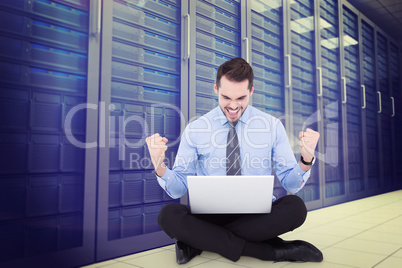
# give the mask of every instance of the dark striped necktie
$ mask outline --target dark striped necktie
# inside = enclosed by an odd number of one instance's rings
[[[240,153],[240,149],[239,145],[238,138],[235,127],[237,123],[237,122],[234,123],[228,122],[230,126],[230,129],[228,134],[226,154],[227,158],[226,174],[229,175],[241,175],[241,168]]]

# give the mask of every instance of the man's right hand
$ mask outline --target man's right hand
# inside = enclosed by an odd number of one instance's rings
[[[146,141],[150,155],[152,163],[154,166],[156,174],[160,177],[164,175],[166,171],[166,167],[163,161],[164,161],[165,157],[165,153],[167,149],[166,142],[167,144],[168,140],[166,137],[162,137],[157,133],[147,138],[146,137]]]

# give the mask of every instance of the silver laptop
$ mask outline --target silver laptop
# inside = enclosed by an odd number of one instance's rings
[[[231,214],[254,213],[271,213],[273,191],[274,175],[266,175],[264,176],[188,176],[187,179],[188,186],[190,207],[193,214]]]

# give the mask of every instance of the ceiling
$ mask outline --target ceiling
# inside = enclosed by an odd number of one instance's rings
[[[349,2],[368,18],[377,25],[383,30],[387,33],[402,47],[402,0],[347,0]]]

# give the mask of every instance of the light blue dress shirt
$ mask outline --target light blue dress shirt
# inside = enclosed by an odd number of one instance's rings
[[[238,135],[241,158],[241,175],[271,175],[273,167],[280,182],[285,189],[292,193],[298,192],[306,183],[310,175],[310,169],[307,173],[301,169],[293,153],[284,127],[280,120],[249,105],[248,106],[235,127]],[[165,174],[161,177],[157,177],[159,185],[173,198],[179,198],[187,192],[187,175],[213,175],[226,176],[226,150],[227,138],[230,127],[224,114],[219,106],[189,124],[183,132],[173,168],[167,168]]]

